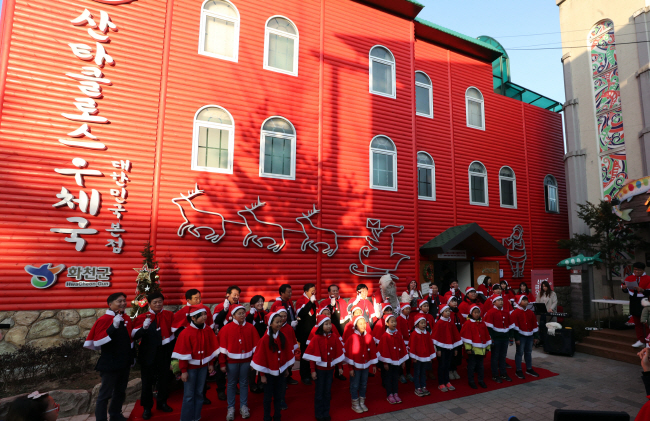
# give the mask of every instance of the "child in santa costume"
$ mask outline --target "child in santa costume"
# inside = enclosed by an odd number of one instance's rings
[[[516,345],[516,353],[515,360],[516,376],[521,379],[525,378],[521,365],[522,361],[522,356],[525,360],[526,368],[526,373],[534,377],[539,377],[539,375],[532,367],[532,348],[539,340],[538,326],[536,316],[533,311],[527,309],[529,302],[527,295],[519,295],[516,299],[517,308],[512,312],[511,317],[514,327],[514,337]]]
[[[321,306],[317,313],[317,316],[323,315],[331,318],[331,311],[329,305]],[[309,345],[319,327],[320,326],[316,325],[312,329],[308,337],[306,344]],[[338,338],[341,342],[341,344],[345,344],[344,343],[336,328],[332,329],[332,335]],[[323,302],[325,303],[325,299]]]
[[[485,316],[490,309],[494,307],[494,300],[498,297],[502,297],[502,289],[500,284],[493,284],[493,293],[486,301],[483,305],[482,309],[483,315],[484,320]],[[509,300],[503,299],[503,308],[510,314],[513,310],[512,306]]]
[[[268,314],[267,319],[268,331],[258,342],[250,366],[261,374],[261,381],[264,385],[264,399],[263,404],[265,421],[280,421],[282,404],[286,388],[286,378],[289,373],[288,368],[295,364],[294,344],[286,338],[281,329],[287,318],[276,312]],[[271,416],[271,405],[274,409],[273,418]]]
[[[481,306],[477,304],[469,309],[470,316],[464,324],[461,330],[461,336],[467,356],[468,364],[467,370],[468,374],[468,383],[471,388],[478,389],[474,380],[474,373],[478,373],[478,384],[483,388],[488,388],[484,381],[484,360],[486,353],[490,350],[490,346],[492,342],[487,326],[481,318]]]
[[[408,358],[408,353],[402,337],[397,328],[397,320],[393,314],[387,314],[384,318],[386,329],[378,344],[378,361],[384,365],[381,371],[383,385],[386,390],[388,403],[394,404],[403,402],[398,396],[399,370],[400,365],[404,371],[406,367],[404,363]]]
[[[502,291],[502,297],[503,295],[505,301],[508,301],[511,305],[514,304],[514,303],[516,299],[516,295],[514,291],[510,288],[509,284],[506,280],[502,280],[501,279],[500,284]]]
[[[260,295],[255,295],[250,301],[250,310],[246,317],[246,322],[251,324],[257,331],[260,339],[265,334],[268,327],[266,324],[266,315],[267,313],[264,309],[265,298]],[[259,373],[252,369],[249,372],[249,385],[251,393],[263,393],[263,386],[261,383]]]
[[[461,314],[458,306],[458,302],[457,297],[449,296],[447,304],[450,309],[450,317],[451,321],[456,327],[459,333],[461,332],[462,326],[466,320]],[[450,374],[449,372],[450,379],[454,379],[456,380],[460,379],[457,369],[462,363],[462,344],[455,349],[456,353],[452,356],[450,364]]]
[[[188,316],[189,327],[183,329],[176,342],[172,358],[179,359],[179,366],[182,373],[181,379],[184,383],[184,394],[180,417],[180,421],[195,421],[200,419],[204,399],[203,390],[208,373],[212,375],[216,373],[214,369],[214,359],[218,356],[219,350],[217,337],[207,324],[207,316],[206,309],[202,306],[198,306],[189,309]]]
[[[417,314],[423,314],[427,322],[427,326],[426,328],[428,332],[432,332],[433,328],[435,324],[435,320],[434,316],[429,313],[429,304],[427,300],[418,300]],[[416,314],[412,314],[409,318],[411,319],[410,329],[413,330],[414,324]]]
[[[450,376],[449,376],[451,360],[454,355],[458,351],[454,349],[463,344],[460,335],[460,334],[455,324],[450,319],[451,311],[449,306],[444,306],[440,311],[440,316],[433,329],[433,341],[436,347],[438,360],[438,389],[443,392],[452,391],[456,389],[450,382]]]
[[[492,280],[490,276],[484,275],[480,275],[477,279],[478,286],[476,290],[479,296],[479,299],[481,303],[485,302],[491,294],[492,290]]]
[[[484,321],[488,329],[492,340],[491,351],[491,367],[493,380],[498,383],[502,383],[502,379],[508,381],[512,381],[506,371],[506,355],[509,342],[513,337],[514,324],[511,320],[510,314],[504,306],[504,299],[500,295],[493,297],[492,301],[495,306],[488,310],[484,317]]]
[[[345,360],[349,367],[350,383],[350,390],[352,402],[352,410],[358,413],[369,411],[365,404],[367,383],[369,372],[376,373],[376,364],[378,363],[377,350],[374,339],[368,330],[368,325],[360,312],[348,325],[353,326],[353,334],[346,340],[344,348]]]
[[[283,307],[279,307],[276,313],[280,316],[282,323],[281,327],[281,331],[293,350],[294,355],[299,348],[296,338],[294,329],[288,321],[288,312]],[[289,409],[285,399],[285,392],[283,391],[281,404],[282,410]],[[293,384],[293,382],[290,382],[292,369],[292,366],[289,366],[288,373],[287,384]]]
[[[415,314],[414,330],[411,333],[409,343],[409,357],[413,360],[414,372],[415,394],[420,397],[430,395],[426,387],[426,372],[431,365],[431,361],[436,357],[436,352],[431,333],[426,330],[427,321],[423,314]]]
[[[458,307],[459,310],[463,319],[468,319],[470,315],[470,309],[474,306],[479,306],[482,314],[482,306],[478,297],[477,291],[471,286],[466,288],[465,292],[465,296],[461,302],[459,302]]]
[[[344,329],[344,332],[342,338],[344,344],[353,333],[354,331],[354,325],[351,323],[347,323]],[[352,319],[363,314],[362,308],[358,306],[354,306],[350,311],[350,314],[352,314]],[[370,331],[370,325],[366,320],[366,329]]]
[[[392,306],[388,303],[381,303],[381,310],[382,318],[377,321],[374,326],[372,330],[372,335],[375,340],[376,344],[378,344],[386,329],[386,326],[384,317],[389,314],[393,314],[393,310]]]
[[[229,309],[233,320],[222,327],[218,334],[220,355],[219,357],[221,373],[227,374],[227,399],[228,407],[226,421],[232,421],[235,417],[235,409],[237,385],[239,383],[240,399],[240,413],[244,419],[250,417],[250,411],[247,404],[248,394],[248,379],[251,360],[257,344],[260,338],[258,332],[251,324],[246,322],[246,311],[243,305],[237,304],[232,304]]]
[[[316,385],[315,392],[315,416],[318,421],[331,421],[330,413],[331,389],[333,378],[334,370],[338,370],[342,375],[342,368],[341,364],[345,357],[342,344],[339,337],[332,334],[333,327],[330,317],[322,314],[317,317],[317,331],[307,347],[302,358],[309,361],[311,376]]]
[[[411,305],[405,302],[400,304],[400,314],[397,318],[398,329],[401,334],[404,341],[408,348],[409,345],[411,322],[409,318],[411,310]],[[405,373],[401,373],[400,378],[400,382],[405,384],[408,381],[413,381],[413,376],[409,373],[411,373],[411,361],[409,358],[405,363]]]

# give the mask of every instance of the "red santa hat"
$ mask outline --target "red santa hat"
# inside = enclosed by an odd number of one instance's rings
[[[406,308],[411,308],[411,307],[410,303],[401,303],[400,306],[400,312],[404,310]]]
[[[363,316],[359,315],[357,316],[355,316],[352,321],[353,324],[352,325],[354,329],[357,329],[357,322],[360,320],[364,320],[365,323],[365,318]]]
[[[324,306],[320,308],[317,313],[318,316],[322,315],[322,312],[326,310],[330,311],[328,310],[330,309],[326,306]]]
[[[206,309],[203,307],[196,307],[190,306],[190,310],[189,308],[188,313],[191,316],[195,316],[201,313],[202,312],[206,312]]]
[[[353,306],[353,307],[350,312],[351,315],[355,313],[353,312],[357,310],[361,311],[361,313],[363,313],[363,309],[357,305]]]
[[[245,308],[244,306],[240,304],[235,304],[231,310],[231,315],[235,316],[234,315],[237,310],[241,309],[245,310]]]
[[[471,317],[472,311],[475,309],[479,309],[477,310],[481,311],[481,308],[477,305],[472,305],[469,310],[469,314]]]
[[[522,299],[524,299],[524,297],[527,301],[528,299],[527,295],[523,294],[516,296],[516,302],[519,306],[521,303]]]
[[[316,326],[317,328],[321,326],[325,321],[329,320],[331,321],[330,317],[322,314],[317,317],[317,322]]]
[[[458,301],[456,297],[453,295],[449,297],[447,301],[447,305],[449,305],[452,300],[457,301]]]
[[[390,303],[382,303],[381,307],[382,315],[389,307],[392,311],[394,309]]]
[[[415,325],[416,327],[420,320],[425,320],[426,322],[426,317],[421,313],[416,313],[416,315],[414,321],[414,327]]]
[[[466,296],[469,292],[474,291],[476,292],[475,288],[474,288],[470,286],[468,286],[465,290],[465,294]]]
[[[500,300],[503,300],[503,296],[499,295],[494,295],[492,299],[492,303],[493,302]]]
[[[442,317],[443,312],[446,310],[450,310],[450,307],[447,305],[443,306],[439,311],[439,315]]]
[[[394,318],[395,317],[394,314],[388,314],[383,317],[384,319],[384,321],[387,327],[388,320],[392,317]]]
[[[428,304],[428,301],[423,299],[421,299],[417,301],[417,308],[420,309],[421,309],[422,305],[424,304]]]

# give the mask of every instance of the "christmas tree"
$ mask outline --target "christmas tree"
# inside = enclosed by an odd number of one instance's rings
[[[147,312],[149,308],[146,296],[154,292],[162,292],[159,282],[159,279],[157,263],[154,259],[155,255],[150,243],[147,242],[141,254],[144,258],[142,268],[133,268],[137,273],[135,299],[131,302],[132,306],[131,317],[135,317],[140,314]]]

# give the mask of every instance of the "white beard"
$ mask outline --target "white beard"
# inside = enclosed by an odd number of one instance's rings
[[[400,306],[399,301],[397,295],[397,290],[396,285],[394,281],[391,276],[387,274],[382,276],[379,281],[379,285],[382,298],[384,301],[388,301],[392,307],[395,315],[399,315],[400,311]]]

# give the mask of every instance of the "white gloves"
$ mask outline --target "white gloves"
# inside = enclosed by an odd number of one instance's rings
[[[291,327],[295,329],[298,323],[298,321],[292,321],[291,323]]]
[[[336,303],[336,299],[333,297],[332,296],[330,303],[331,306],[334,307],[335,307]]]
[[[249,313],[254,315],[256,313],[256,309],[253,307],[251,307],[250,311],[251,312]]]
[[[116,314],[114,317],[113,321],[113,325],[115,328],[119,328],[121,322],[124,320],[121,314]]]
[[[224,310],[227,311],[229,309],[230,303],[228,299],[226,299],[224,303]]]
[[[143,328],[146,329],[151,325],[152,321],[151,319],[147,317],[144,321],[143,324]]]
[[[315,294],[311,296],[310,299],[310,300],[313,304],[316,300]]]
[[[361,299],[360,295],[359,294],[353,303],[353,306],[359,303]]]
[[[377,319],[381,319],[382,317],[381,310],[381,306],[379,304],[375,304],[374,307],[375,311],[375,315]]]

